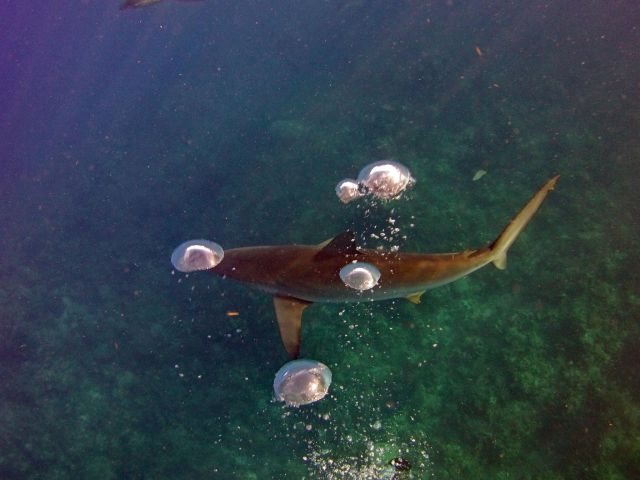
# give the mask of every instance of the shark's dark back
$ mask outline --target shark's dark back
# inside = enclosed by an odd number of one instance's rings
[[[471,251],[449,254],[421,254],[352,249],[348,251],[318,246],[298,245],[249,247],[227,250],[223,261],[212,270],[217,275],[245,283],[272,294],[302,299],[311,302],[335,302],[373,300],[402,297],[440,284],[441,280],[445,280],[467,272],[476,265],[487,264],[484,256]],[[381,274],[379,285],[368,291],[360,292],[346,286],[341,279],[339,273],[343,266],[355,261],[369,263],[377,267]]]

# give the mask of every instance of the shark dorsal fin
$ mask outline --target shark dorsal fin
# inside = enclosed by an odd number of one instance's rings
[[[304,309],[312,303],[292,297],[273,296],[273,300],[282,341],[288,354],[291,359],[295,359],[299,357],[301,338],[301,320]]]
[[[325,247],[334,240],[335,237],[332,237],[324,241],[317,245],[321,249]]]
[[[324,257],[342,255],[343,256],[354,255],[358,253],[355,236],[354,232],[348,230],[320,244],[321,249],[314,257],[315,260],[322,260]]]

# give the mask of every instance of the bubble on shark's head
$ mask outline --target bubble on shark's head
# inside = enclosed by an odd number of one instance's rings
[[[354,262],[346,265],[339,272],[340,277],[345,284],[349,287],[359,291],[363,291],[368,290],[376,286],[381,276],[379,269],[373,265],[365,262]]]
[[[273,385],[274,390],[277,400],[285,402],[289,406],[293,406],[297,407],[315,402],[323,398],[327,395],[332,379],[332,374],[329,368],[322,363],[314,360],[304,359],[300,359],[289,362],[282,366],[276,374]]]
[[[337,195],[341,202],[348,203],[363,196],[363,194],[360,190],[358,183],[352,179],[342,179],[337,185],[335,190]]]
[[[221,246],[214,242],[200,239],[201,240],[190,240],[183,243],[175,248],[171,256],[171,262],[175,269],[181,272],[191,272],[201,270],[207,270],[213,268],[221,262],[224,256],[224,252]]]
[[[357,179],[359,186],[363,187],[366,192],[378,198],[385,200],[396,198],[407,188],[414,184],[415,180],[406,166],[392,160],[384,160],[371,163],[363,168],[360,172]]]

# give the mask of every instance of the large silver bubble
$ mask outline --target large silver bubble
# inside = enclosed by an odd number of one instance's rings
[[[211,269],[220,263],[224,256],[224,252],[221,246],[214,242],[207,240],[200,239],[198,240],[190,240],[183,243],[175,248],[171,256],[171,262],[176,270],[187,273],[188,272]]]
[[[332,379],[332,374],[329,368],[322,363],[314,360],[304,359],[300,359],[291,361],[282,366],[276,374],[273,385],[274,390],[277,400],[283,401],[289,406],[297,406],[309,404],[318,401],[327,395]]]
[[[352,179],[343,179],[337,184],[336,189],[336,194],[340,200],[342,202],[346,204],[364,195],[360,190],[358,183]]]
[[[407,167],[393,160],[384,160],[371,163],[363,168],[358,175],[357,181],[360,186],[364,187],[365,191],[380,199],[391,199],[397,197],[407,188],[414,184],[415,181]]]
[[[379,269],[373,265],[365,262],[355,262],[345,265],[339,272],[340,277],[346,285],[356,290],[363,291],[373,288],[378,282],[381,276]]]

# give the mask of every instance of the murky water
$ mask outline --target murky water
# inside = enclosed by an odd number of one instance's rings
[[[640,7],[634,2],[416,2],[412,1],[162,2],[144,8],[120,10],[117,0],[57,5],[39,0],[0,8],[0,344],[0,479],[281,479],[640,478],[638,439],[640,430],[638,223],[640,35]],[[488,246],[544,182],[558,173],[561,180],[510,250],[505,272],[489,266],[452,284],[426,292],[417,305],[403,299],[355,304],[313,304],[304,310],[301,355],[324,363],[334,372],[328,396],[313,404],[291,409],[273,398],[273,376],[286,361],[270,296],[205,272],[175,272],[169,259],[174,248],[190,238],[206,238],[228,249],[253,245],[318,244],[350,228],[362,247],[405,252],[456,252]],[[370,163],[389,158],[406,165],[417,182],[397,199],[362,198],[344,205],[336,196],[335,185]]]

